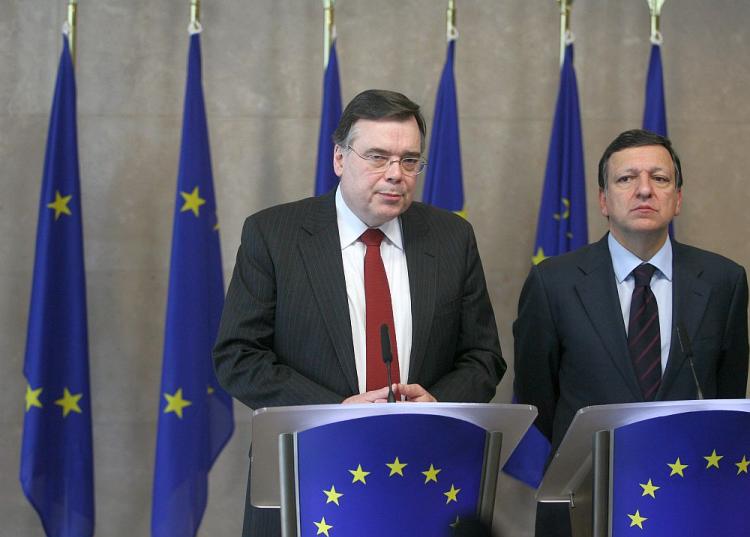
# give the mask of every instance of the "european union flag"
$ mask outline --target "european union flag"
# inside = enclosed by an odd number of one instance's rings
[[[532,261],[535,265],[546,258],[574,250],[588,243],[584,162],[582,133],[576,77],[573,63],[574,57],[573,44],[569,43],[566,47],[548,154],[547,164],[538,221],[536,241]],[[504,472],[535,488],[541,483],[545,465],[551,448],[548,439],[533,425],[521,441],[503,468]]]
[[[459,128],[454,72],[455,38],[448,43],[446,60],[442,73],[436,99],[435,110],[429,148],[429,164],[427,168],[423,196],[423,202],[459,213],[464,211],[464,195],[462,181],[462,171]]]
[[[324,74],[321,119],[319,134],[318,151],[315,185],[315,196],[320,195],[329,191],[338,185],[338,178],[333,169],[333,153],[334,145],[332,137],[341,117],[342,111],[341,92],[340,87],[336,46],[335,40],[330,49],[328,64]]]
[[[656,133],[665,137],[668,136],[667,130],[666,109],[663,80],[663,71],[661,57],[661,47],[659,43],[652,44],[646,83],[645,102],[643,118],[643,129]]]
[[[25,494],[38,513],[48,537],[86,537],[94,534],[94,500],[91,404],[89,381],[86,295],[77,135],[75,75],[67,39],[64,35],[49,126],[40,201],[35,258],[24,368],[26,382],[24,431],[21,452],[20,481]]]
[[[750,512],[747,508],[747,499],[750,494],[750,459],[750,413],[734,411],[701,411],[656,418],[618,428],[614,432],[612,537],[653,536],[698,536],[745,537],[750,534]]]
[[[303,431],[297,435],[300,536],[313,537],[321,534],[331,537],[353,535],[364,537],[385,535],[449,535],[462,519],[477,518],[486,435],[484,429],[464,421],[440,416],[407,414],[379,416],[335,423]]]
[[[232,435],[234,425],[231,397],[219,387],[212,368],[211,353],[223,305],[224,290],[215,198],[213,186],[208,135],[201,78],[200,36],[195,32],[190,38],[181,148],[174,220],[160,398],[152,510],[152,536],[157,537],[193,537],[198,530],[207,502],[207,476],[215,460]]]

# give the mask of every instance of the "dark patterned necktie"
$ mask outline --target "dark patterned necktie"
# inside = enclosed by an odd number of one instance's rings
[[[380,251],[380,246],[384,236],[383,232],[378,229],[367,229],[359,239],[367,246],[364,261],[364,273],[366,312],[366,390],[369,391],[381,388],[387,385],[386,366],[383,361],[380,330],[381,325],[386,324],[389,330],[393,360],[391,365],[392,383],[400,383],[399,376],[398,353],[396,343],[391,296],[388,282]]]
[[[655,297],[650,287],[650,282],[655,270],[655,266],[648,264],[641,264],[633,270],[635,282],[630,309],[628,336],[628,344],[631,357],[644,399],[648,401],[653,400],[661,381],[661,347],[658,308]]]

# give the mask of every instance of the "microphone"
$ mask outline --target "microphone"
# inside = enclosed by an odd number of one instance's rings
[[[387,401],[390,403],[395,403],[396,401],[392,388],[391,373],[391,364],[393,359],[388,326],[387,324],[382,324],[380,328],[382,358],[386,368],[388,387],[388,396]]]
[[[682,353],[688,361],[696,388],[697,398],[699,400],[703,400],[704,398],[696,373],[693,360],[693,353],[691,343],[686,328],[682,322],[678,322],[676,328],[678,339]]]

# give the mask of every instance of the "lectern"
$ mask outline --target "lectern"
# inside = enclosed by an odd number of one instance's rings
[[[260,409],[253,414],[251,501],[255,507],[281,508],[282,536],[289,537],[324,534],[329,537],[395,534],[450,535],[451,528],[467,516],[480,518],[485,524],[491,525],[498,471],[536,416],[536,408],[527,405],[439,403],[399,403],[395,404],[319,405]]]
[[[635,535],[720,535],[724,537],[750,536],[750,515],[743,503],[750,493],[750,400],[730,400],[677,401],[590,406],[578,412],[548,468],[537,494],[539,502],[561,502],[569,504],[574,537],[617,537]]]

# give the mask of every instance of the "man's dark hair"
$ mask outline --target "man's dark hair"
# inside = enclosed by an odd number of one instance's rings
[[[671,142],[668,138],[646,130],[638,129],[634,129],[623,132],[616,137],[605,150],[599,162],[598,175],[598,182],[600,190],[605,190],[607,183],[607,170],[610,157],[615,153],[628,148],[648,146],[656,145],[664,147],[669,153],[673,162],[675,171],[675,182],[677,191],[681,189],[683,182],[680,160],[672,146]]]
[[[425,121],[418,105],[401,93],[384,90],[367,90],[354,97],[345,109],[333,136],[334,143],[345,148],[351,141],[350,135],[352,128],[356,121],[361,119],[378,120],[385,119],[406,120],[413,116],[418,124],[421,135],[421,150],[424,150],[424,144],[426,129]]]

